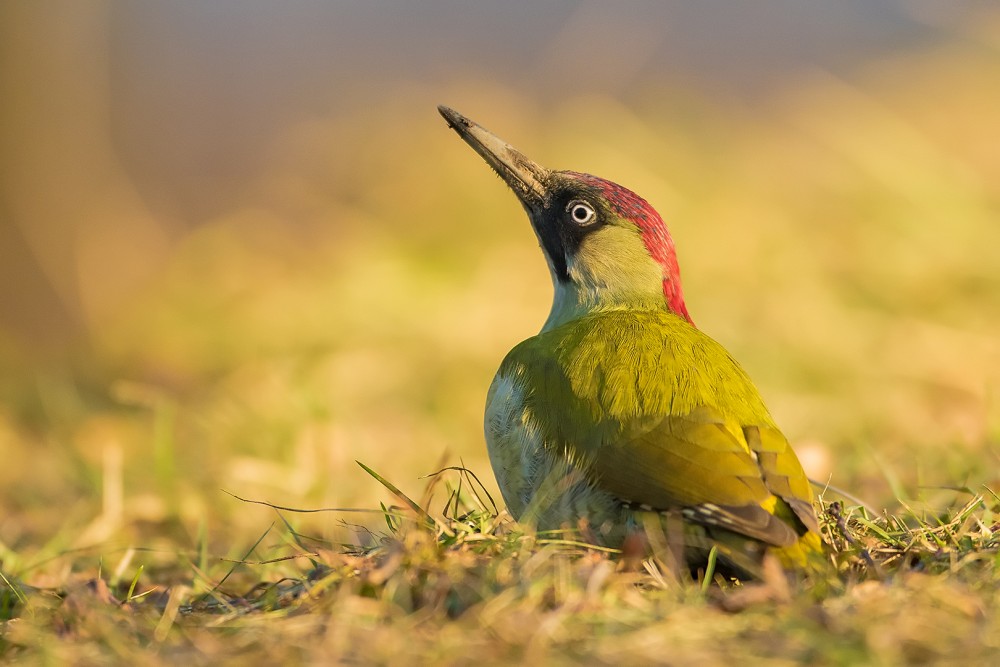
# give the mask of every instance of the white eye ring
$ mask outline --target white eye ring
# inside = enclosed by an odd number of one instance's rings
[[[583,226],[592,223],[596,216],[596,212],[592,206],[584,201],[574,200],[568,204],[566,210],[570,215],[570,217],[575,224]]]

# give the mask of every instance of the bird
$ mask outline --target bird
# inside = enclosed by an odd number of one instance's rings
[[[548,266],[554,289],[551,309],[539,332],[515,346],[504,358],[487,393],[484,427],[488,456],[502,496],[512,517],[542,531],[572,529],[591,542],[619,548],[632,536],[653,525],[684,542],[679,550],[692,572],[712,556],[737,578],[760,578],[769,553],[788,572],[808,572],[822,567],[824,547],[810,482],[790,444],[776,424],[748,374],[723,346],[695,326],[684,300],[675,245],[660,215],[641,196],[609,180],[580,172],[548,170],[467,117],[443,105],[437,108],[450,127],[487,162],[517,197],[526,212]]]

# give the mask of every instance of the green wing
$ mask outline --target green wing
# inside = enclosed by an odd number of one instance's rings
[[[776,514],[782,501],[798,515],[799,506],[808,507],[806,527],[816,527],[808,483],[788,445],[781,456],[770,453],[779,465],[765,468],[758,453],[750,449],[741,430],[735,430],[716,409],[706,406],[686,415],[666,417],[652,429],[641,433],[624,431],[621,438],[597,448],[590,461],[590,469],[601,488],[631,503],[655,509],[681,508],[685,516],[694,522],[718,526],[779,546],[789,546],[797,541],[799,535],[788,522]],[[790,489],[800,486],[799,481],[805,482],[805,493],[801,497]],[[778,471],[782,468],[798,468],[787,475]]]
[[[771,427],[745,426],[743,431],[747,444],[756,455],[763,479],[770,492],[787,503],[797,517],[808,530],[819,533],[819,527],[813,503],[813,496],[811,484],[798,459],[787,440],[779,430]]]
[[[752,382],[724,349],[703,333],[671,314],[611,312],[586,317],[528,340],[512,352],[513,360],[532,380],[532,413],[545,426],[547,446],[560,448],[572,459],[584,463],[600,488],[630,504],[653,510],[679,509],[693,522],[722,527],[781,547],[795,543],[800,532],[817,529],[810,485],[790,445],[773,423]]]

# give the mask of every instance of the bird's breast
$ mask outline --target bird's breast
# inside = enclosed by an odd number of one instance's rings
[[[509,511],[516,520],[533,524],[540,530],[581,527],[581,519],[601,542],[613,543],[622,537],[621,533],[626,527],[625,514],[620,502],[596,486],[584,461],[575,461],[566,449],[554,445],[543,421],[545,415],[536,415],[528,399],[531,390],[522,367],[515,366],[496,375],[488,395],[485,416],[485,437],[491,464],[499,487]]]

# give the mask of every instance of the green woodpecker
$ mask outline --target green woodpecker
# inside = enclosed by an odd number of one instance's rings
[[[614,547],[653,519],[660,527],[681,525],[686,557],[695,566],[714,547],[727,565],[752,576],[759,573],[765,553],[773,551],[787,568],[810,569],[823,552],[810,483],[789,443],[776,426],[749,376],[721,345],[694,326],[683,299],[674,244],[658,213],[644,200],[624,187],[589,174],[545,169],[479,125],[443,105],[438,109],[458,135],[485,159],[519,198],[535,231],[552,276],[555,300],[540,333],[515,346],[503,361],[486,397],[485,432],[490,460],[506,505],[514,518],[536,524],[539,530],[579,528],[585,537]]]

